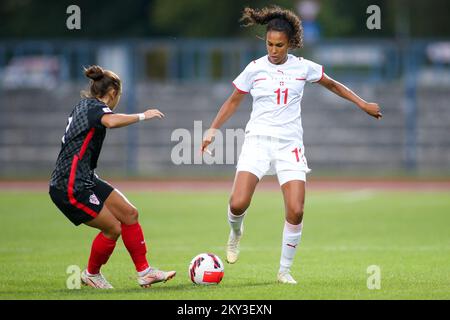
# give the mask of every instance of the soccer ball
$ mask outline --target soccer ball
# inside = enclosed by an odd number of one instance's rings
[[[192,282],[196,284],[207,285],[220,283],[224,275],[224,266],[222,262],[219,257],[214,254],[210,253],[201,253],[193,258],[189,266],[189,275]]]

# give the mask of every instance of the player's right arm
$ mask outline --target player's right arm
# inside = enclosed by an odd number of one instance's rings
[[[143,113],[139,114],[121,114],[117,113],[104,114],[101,119],[101,124],[108,128],[118,128],[126,126],[133,124],[142,120],[148,120],[156,117],[160,119],[164,118],[164,114],[157,109],[149,109]]]
[[[213,138],[215,134],[216,130],[220,128],[235,112],[244,98],[246,94],[235,89],[228,99],[224,103],[221,107],[211,125],[202,143],[201,150],[203,153],[207,148],[210,143],[211,144]]]

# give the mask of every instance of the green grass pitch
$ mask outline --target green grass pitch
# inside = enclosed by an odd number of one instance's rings
[[[292,272],[299,284],[295,286],[276,284],[276,274],[279,261],[281,234],[283,226],[283,206],[281,192],[257,191],[245,222],[245,234],[241,244],[241,259],[234,265],[225,264],[225,277],[219,285],[206,287],[193,285],[188,277],[188,264],[195,255],[202,252],[214,252],[224,260],[224,251],[229,229],[226,217],[227,192],[129,192],[122,190],[138,208],[148,247],[150,264],[165,269],[175,269],[179,274],[171,281],[144,290],[137,286],[132,262],[121,240],[103,272],[116,289],[106,292],[82,286],[80,290],[70,290],[66,288],[67,267],[74,264],[84,268],[87,261],[91,242],[97,231],[83,226],[76,228],[56,209],[45,192],[0,192],[0,299],[278,299],[450,299],[450,195],[446,192],[312,191],[307,192],[303,234]],[[378,265],[381,271],[381,289],[369,290],[367,286],[369,265]]]

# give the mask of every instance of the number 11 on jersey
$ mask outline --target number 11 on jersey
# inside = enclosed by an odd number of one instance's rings
[[[277,104],[280,105],[281,95],[282,94],[284,94],[284,105],[288,104],[287,103],[288,93],[288,88],[284,89],[286,90],[281,91],[281,87],[274,92],[277,94]]]

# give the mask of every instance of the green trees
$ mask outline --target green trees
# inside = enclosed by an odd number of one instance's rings
[[[254,29],[249,30],[240,28],[238,21],[244,6],[260,7],[275,3],[283,7],[296,10],[298,0],[280,0],[276,1],[256,0],[134,0],[127,1],[117,0],[98,0],[94,1],[84,0],[1,0],[0,5],[0,38],[69,38],[166,37],[218,37],[241,36],[255,33]],[[408,32],[413,37],[443,37],[450,36],[450,26],[447,22],[447,17],[450,7],[450,2],[446,0],[320,0],[320,12],[317,19],[320,24],[323,36],[327,38],[336,37],[392,37],[401,32]],[[82,30],[70,31],[66,28],[66,8],[73,3],[81,8]],[[381,8],[382,22],[381,30],[369,30],[365,27],[367,17],[366,8],[373,3]]]

